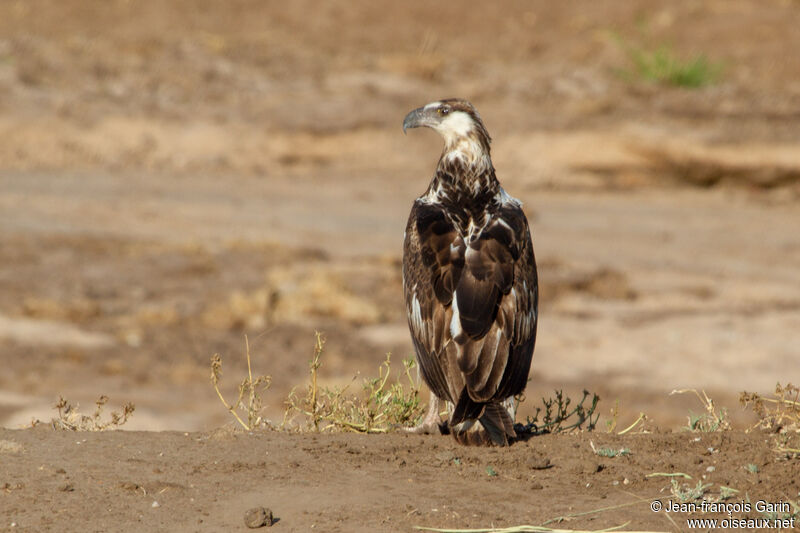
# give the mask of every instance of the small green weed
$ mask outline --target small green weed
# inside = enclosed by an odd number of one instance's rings
[[[630,448],[625,448],[615,449],[608,447],[595,447],[594,443],[590,440],[590,445],[594,453],[599,456],[611,458],[622,456],[630,455],[631,453]]]
[[[646,478],[659,477],[666,477],[670,478],[670,493],[681,502],[690,502],[704,499],[708,501],[717,502],[724,501],[731,498],[741,491],[734,488],[720,485],[718,495],[710,494],[706,496],[713,484],[712,483],[704,484],[700,481],[693,487],[687,483],[679,483],[678,478],[691,480],[692,476],[681,472],[669,473],[655,472],[645,476]]]
[[[691,502],[701,500],[708,490],[712,485],[711,483],[703,484],[702,481],[698,481],[697,485],[693,487],[685,483],[681,484],[675,479],[671,479],[671,494],[682,502]]]
[[[713,84],[719,78],[721,71],[720,65],[713,63],[703,54],[697,54],[687,59],[680,59],[670,47],[662,45],[654,50],[647,50],[639,48],[630,48],[628,51],[631,59],[634,63],[637,75],[644,80],[675,86],[689,88],[697,88]]]
[[[619,71],[620,75],[629,81],[641,80],[660,84],[686,88],[698,88],[714,84],[721,78],[723,68],[721,64],[711,61],[704,53],[694,54],[687,58],[681,57],[668,44],[663,44],[653,47],[647,47],[624,39],[618,35],[614,35],[615,39],[619,45],[625,52],[633,65],[633,69],[626,69]]]
[[[538,435],[548,433],[560,433],[584,430],[591,431],[595,429],[599,415],[595,413],[600,397],[585,390],[582,398],[571,410],[572,399],[564,396],[562,390],[555,390],[555,398],[542,398],[543,408],[536,407],[536,411],[533,417],[528,416],[526,424],[518,424],[514,427],[518,434],[525,434]],[[586,401],[591,395],[591,402],[589,406],[584,405]],[[539,415],[543,415],[540,423]]]
[[[695,389],[683,389],[681,390],[673,390],[670,395],[692,392],[696,395],[705,408],[705,413],[696,414],[690,411],[688,418],[688,425],[683,429],[693,432],[713,432],[731,430],[726,408],[716,409],[713,400],[702,390],[702,395]]]

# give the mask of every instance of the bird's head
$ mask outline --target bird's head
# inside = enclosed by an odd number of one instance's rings
[[[408,128],[427,127],[437,131],[445,140],[443,158],[463,158],[470,162],[474,162],[479,159],[488,158],[491,139],[475,107],[468,100],[458,99],[446,99],[430,103],[412,111],[406,115],[403,124],[404,134]]]

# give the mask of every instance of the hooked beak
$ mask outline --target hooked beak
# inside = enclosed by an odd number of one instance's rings
[[[429,116],[425,111],[425,107],[422,107],[409,112],[406,116],[403,122],[403,131],[405,135],[407,129],[426,126],[430,126]]]

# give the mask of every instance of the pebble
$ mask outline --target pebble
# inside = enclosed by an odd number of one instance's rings
[[[253,529],[265,526],[270,527],[273,521],[273,515],[270,509],[262,507],[255,507],[246,511],[244,515],[244,522],[247,527]]]

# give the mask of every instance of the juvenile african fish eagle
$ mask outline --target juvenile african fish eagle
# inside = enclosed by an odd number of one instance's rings
[[[429,432],[437,429],[452,433],[460,443],[506,445],[515,437],[513,397],[525,390],[534,348],[537,322],[538,284],[534,255],[528,223],[518,200],[508,195],[497,180],[490,156],[490,137],[476,109],[465,99],[447,99],[413,110],[404,118],[403,129],[429,126],[443,136],[444,146],[435,174],[425,194],[415,200],[406,227],[403,263],[403,284],[409,324],[422,376],[432,392],[431,404],[423,423],[412,431]],[[448,401],[451,413],[448,424],[439,425],[439,400]]]

